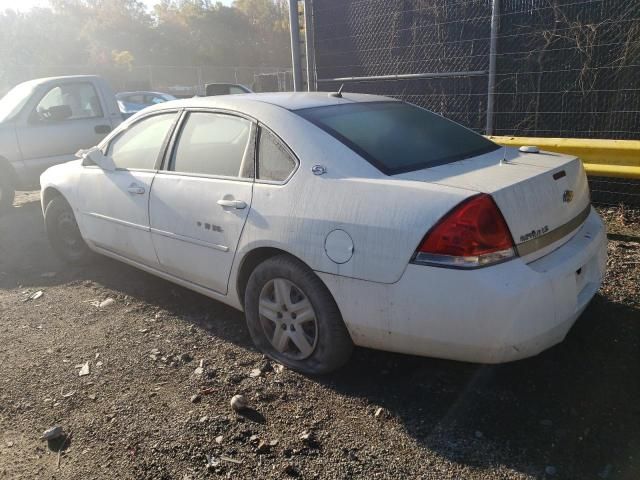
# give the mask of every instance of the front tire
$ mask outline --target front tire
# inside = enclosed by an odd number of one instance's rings
[[[245,293],[245,313],[249,331],[254,342],[258,348],[271,358],[297,371],[311,375],[328,373],[344,365],[349,359],[353,349],[353,345],[338,308],[328,289],[312,270],[296,259],[287,255],[279,255],[266,260],[257,266],[250,276]]]
[[[87,262],[91,256],[91,252],[87,245],[83,239],[77,225],[73,211],[68,203],[61,197],[55,197],[47,206],[45,210],[45,224],[46,230],[51,246],[55,252],[63,261],[74,264],[82,264]]]
[[[15,187],[12,180],[6,171],[0,171],[0,213],[4,213],[12,207],[15,196]]]

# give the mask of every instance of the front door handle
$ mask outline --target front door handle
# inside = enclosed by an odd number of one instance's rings
[[[109,125],[98,125],[94,127],[94,130],[96,134],[107,134],[111,132],[111,126]]]
[[[136,184],[132,184],[128,187],[127,191],[132,194],[134,194],[141,195],[145,193],[145,188]]]
[[[229,207],[239,209],[243,209],[247,207],[247,203],[241,200],[237,200],[221,199],[217,201],[217,204],[223,207]]]

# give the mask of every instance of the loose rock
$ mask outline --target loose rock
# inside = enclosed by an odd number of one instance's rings
[[[242,395],[236,395],[231,399],[230,404],[233,410],[237,412],[241,411],[247,408],[248,406],[248,402],[244,396]]]
[[[107,299],[103,301],[98,304],[98,308],[100,308],[100,309],[108,307],[115,303],[115,300],[112,298],[107,298]]]
[[[59,425],[56,425],[44,431],[41,437],[41,440],[50,441],[50,440],[54,440],[63,436],[64,432],[63,427]]]
[[[85,376],[90,374],[90,368],[88,360],[85,364],[83,364],[79,372],[79,376]]]
[[[201,401],[201,397],[199,394],[195,394],[190,397],[191,404],[192,403],[197,403]]]

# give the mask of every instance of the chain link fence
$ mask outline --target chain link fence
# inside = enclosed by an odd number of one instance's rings
[[[496,14],[494,114],[487,115],[491,49],[493,0],[312,0],[315,65],[318,90],[335,90],[344,82],[346,91],[381,94],[403,99],[427,108],[484,134],[490,124],[495,135],[627,139],[640,139],[640,0],[501,0]],[[591,181],[594,201],[612,205],[621,201],[640,207],[640,183],[632,181],[595,178]]]

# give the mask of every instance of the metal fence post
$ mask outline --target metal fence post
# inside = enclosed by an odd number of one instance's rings
[[[289,0],[289,9],[290,31],[291,43],[292,59],[293,75],[294,91],[302,91],[302,73],[301,69],[300,46],[299,20],[298,9],[298,0]]]
[[[305,37],[307,80],[307,91],[316,91],[317,89],[315,65],[315,52],[313,31],[312,4],[312,0],[304,0]]]
[[[487,109],[486,114],[486,135],[493,135],[494,125],[495,92],[496,84],[496,67],[497,45],[497,41],[499,26],[500,2],[499,0],[493,0],[492,4],[491,25],[489,62],[488,83]]]

